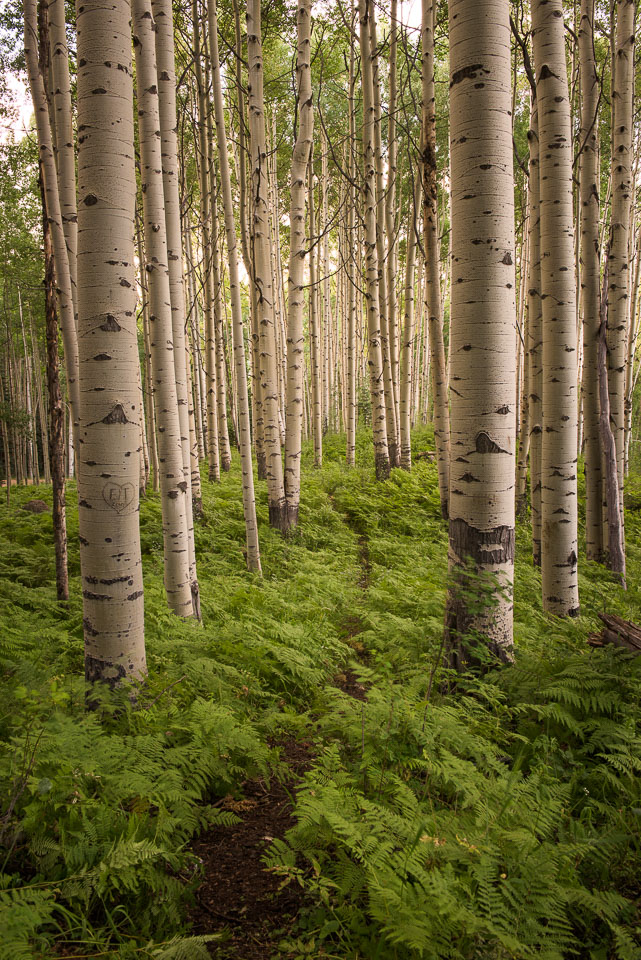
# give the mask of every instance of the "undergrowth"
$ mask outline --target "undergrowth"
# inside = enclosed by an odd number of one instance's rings
[[[74,489],[68,491],[72,600],[63,607],[55,599],[51,514],[30,514],[21,507],[31,497],[50,498],[47,488],[16,489],[10,509],[0,507],[0,914],[0,959],[90,956],[175,960],[225,954],[225,943],[189,937],[185,911],[200,868],[189,840],[208,824],[234,822],[215,802],[253,776],[282,776],[278,742],[291,735],[315,741],[315,758],[296,795],[296,826],[265,856],[268,867],[306,888],[310,905],[294,938],[280,943],[280,955],[397,960],[408,958],[576,958],[632,960],[640,955],[639,877],[641,660],[613,650],[591,650],[585,642],[603,608],[640,622],[641,483],[630,481],[627,520],[629,589],[625,594],[600,566],[581,563],[582,617],[567,623],[541,615],[539,574],[530,562],[528,530],[517,529],[516,665],[461,684],[453,696],[439,692],[447,533],[439,512],[436,467],[424,460],[382,484],[372,478],[371,439],[358,435],[358,467],[350,473],[343,465],[344,438],[325,437],[324,468],[313,470],[310,449],[305,452],[300,528],[287,542],[269,528],[264,483],[257,487],[264,578],[246,573],[243,555],[244,531],[238,462],[218,486],[203,483],[204,515],[196,531],[204,626],[180,621],[168,612],[163,594],[160,504],[151,494],[141,508],[149,680],[140,693],[138,710],[121,703],[111,716],[84,713],[82,621]],[[337,671],[348,665],[368,687],[367,702],[355,701],[332,685]],[[432,447],[431,433],[423,429],[414,436],[414,452]]]

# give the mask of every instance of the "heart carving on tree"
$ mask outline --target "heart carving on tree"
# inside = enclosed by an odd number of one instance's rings
[[[103,497],[106,503],[119,514],[123,512],[135,499],[135,489],[133,484],[128,482],[123,484],[120,484],[114,481],[109,481],[103,489]]]

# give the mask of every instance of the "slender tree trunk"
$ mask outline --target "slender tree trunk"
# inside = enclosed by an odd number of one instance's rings
[[[583,325],[583,377],[582,386],[584,450],[586,493],[586,554],[588,559],[598,561],[603,558],[602,488],[600,419],[597,356],[599,337],[600,282],[599,225],[600,206],[599,201],[599,165],[597,116],[600,97],[600,91],[594,53],[594,0],[582,0],[580,26],[578,35],[581,78],[581,126],[579,134],[581,153],[580,179],[581,277],[580,284]]]
[[[356,433],[358,409],[357,404],[357,365],[356,361],[357,345],[357,333],[356,329],[357,317],[356,262],[357,235],[355,217],[357,199],[355,186],[356,166],[354,161],[355,143],[355,16],[354,0],[351,0],[350,22],[349,93],[349,138],[348,151],[349,155],[348,168],[349,181],[348,188],[347,254],[348,262],[347,291],[348,306],[347,351],[347,443],[346,460],[348,466],[355,466]]]
[[[151,364],[156,404],[164,549],[164,580],[169,607],[179,616],[187,617],[193,614],[189,548],[188,511],[190,505],[189,476],[185,477],[181,428],[176,383],[176,369],[162,167],[159,106],[154,24],[150,0],[133,0],[132,5],[136,69],[138,118],[140,147],[145,249],[145,269],[149,291]],[[184,352],[179,358],[184,377]]]
[[[314,463],[317,468],[322,467],[322,443],[323,429],[322,406],[322,371],[320,354],[321,350],[321,341],[319,325],[317,270],[317,245],[314,198],[313,147],[310,155],[308,171],[308,196],[310,259],[309,312],[310,362],[311,370],[312,392],[312,418],[314,445]]]
[[[144,640],[143,589],[139,526],[138,457],[140,408],[137,384],[138,351],[135,316],[134,234],[135,180],[130,15],[129,0],[111,0],[109,7],[93,4],[78,7],[77,18],[79,156],[78,161],[78,294],[80,362],[80,406],[78,480],[81,575],[82,580],[86,679],[114,686],[124,678],[141,679],[146,673]]]
[[[303,314],[305,302],[305,281],[304,274],[306,250],[305,212],[306,184],[312,145],[314,119],[310,59],[311,29],[311,0],[299,0],[297,14],[297,112],[299,124],[291,163],[290,250],[288,286],[286,437],[285,458],[285,480],[289,526],[297,526],[300,498],[301,436],[302,432],[304,352]]]
[[[600,408],[600,432],[605,466],[604,479],[606,490],[608,537],[608,564],[610,569],[618,575],[624,588],[626,587],[626,569],[623,527],[623,518],[620,506],[617,453],[611,418],[608,382],[606,331],[607,319],[607,299],[609,288],[609,255],[606,255],[603,290],[600,309],[600,328],[597,352],[599,396]]]
[[[512,658],[513,630],[512,592],[515,542],[514,513],[516,370],[515,342],[516,314],[515,295],[512,130],[509,5],[507,0],[450,0],[450,133],[452,196],[452,281],[451,320],[452,434],[450,464],[451,486],[449,537],[450,588],[446,626],[446,641],[450,664],[460,670],[466,663],[482,661],[478,637],[484,638],[492,655],[504,661]]]
[[[411,468],[411,396],[413,377],[417,374],[412,369],[412,349],[415,332],[414,315],[414,289],[416,250],[417,212],[417,190],[415,185],[407,238],[404,301],[404,322],[401,349],[400,415],[401,460],[400,466],[408,472]]]
[[[78,343],[75,320],[69,259],[65,237],[54,155],[45,82],[39,65],[38,48],[38,22],[36,0],[24,0],[24,41],[26,62],[35,115],[47,212],[51,225],[58,301],[60,310],[67,379],[67,387],[73,422],[77,422],[79,407],[78,361]],[[42,7],[42,29],[46,32],[46,9]],[[48,50],[48,40],[45,36],[43,43]]]
[[[170,296],[175,378],[183,473],[183,481],[186,485],[185,496],[185,517],[187,529],[190,585],[191,589],[193,612],[200,620],[200,604],[195,552],[191,476],[191,452],[189,418],[188,377],[189,358],[185,333],[185,298],[184,294],[182,242],[177,138],[176,89],[172,0],[153,0],[152,11],[156,28],[155,37],[158,83],[158,100],[161,142],[162,173]]]
[[[359,0],[360,42],[363,98],[363,198],[364,209],[367,291],[365,295],[368,321],[368,363],[370,374],[370,386],[375,467],[377,479],[386,479],[390,472],[390,458],[388,449],[385,394],[383,382],[383,355],[382,351],[379,285],[379,267],[377,251],[377,230],[376,207],[377,190],[376,179],[375,120],[374,93],[372,70],[372,51],[369,35],[369,19],[371,14],[372,0]]]
[[[620,510],[623,520],[623,494],[625,439],[625,385],[626,339],[630,298],[629,224],[633,192],[632,175],[633,100],[634,86],[634,40],[635,0],[616,0],[616,32],[615,61],[613,66],[612,111],[612,198],[610,232],[610,286],[608,300],[608,379],[611,423],[616,447]]]
[[[443,338],[443,326],[440,289],[440,246],[438,231],[435,89],[434,78],[434,0],[422,0],[422,48],[423,52],[422,77],[423,110],[422,123],[423,203],[425,255],[425,296],[432,376],[432,391],[434,403],[434,429],[442,516],[447,519],[449,512],[450,427],[446,362]]]
[[[69,599],[65,488],[64,451],[64,430],[65,408],[59,382],[58,335],[54,263],[50,223],[46,213],[44,191],[40,177],[43,208],[43,230],[45,269],[45,322],[48,390],[50,426],[49,435],[49,458],[51,466],[52,494],[52,507],[57,597],[61,602]]]
[[[572,182],[572,150],[562,0],[535,0],[532,10],[533,40],[538,105],[541,244],[541,282],[543,341],[542,449],[541,461],[542,581],[544,610],[558,615],[575,616],[579,611],[577,564],[577,344]]]
[[[261,568],[255,502],[251,442],[250,415],[243,331],[242,311],[238,273],[237,241],[229,165],[218,48],[218,37],[216,0],[208,0],[209,29],[213,82],[215,116],[228,253],[232,323],[232,336],[238,396],[238,414],[239,440],[243,481],[243,504],[246,532],[247,564],[249,570],[260,574]]]
[[[254,246],[254,277],[257,293],[257,302],[260,333],[261,389],[264,419],[264,441],[270,524],[285,533],[288,526],[281,454],[275,324],[275,294],[270,260],[268,186],[263,85],[263,67],[260,0],[248,0],[247,11],[248,59],[249,65],[249,111],[251,142],[252,191],[254,199],[252,230]]]

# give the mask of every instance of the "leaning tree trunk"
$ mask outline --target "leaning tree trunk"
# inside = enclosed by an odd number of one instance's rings
[[[255,504],[254,485],[251,445],[251,429],[243,329],[241,294],[238,272],[237,240],[231,186],[218,48],[216,0],[208,0],[209,29],[215,116],[227,242],[232,320],[232,338],[238,398],[238,415],[239,441],[243,482],[243,505],[246,531],[247,565],[249,570],[260,573],[261,566]]]
[[[509,0],[450,0],[450,132],[452,201],[451,380],[453,384],[451,422],[449,557],[451,576],[445,637],[451,666],[458,668],[483,659],[478,637],[483,637],[491,654],[504,661],[512,659],[513,629],[513,581],[515,534],[514,494],[516,429],[516,329],[510,41]]]
[[[363,98],[363,191],[367,288],[365,296],[368,322],[368,363],[370,374],[370,386],[375,467],[377,479],[386,479],[390,472],[390,458],[388,448],[382,346],[379,289],[379,268],[377,250],[377,225],[376,208],[377,188],[376,179],[375,120],[374,93],[372,71],[372,51],[369,38],[369,22],[372,0],[359,0],[360,42]]]
[[[298,88],[297,95],[299,126],[293,152],[291,168],[290,247],[288,291],[287,346],[287,375],[285,481],[289,526],[297,526],[300,498],[301,443],[303,410],[304,338],[303,315],[305,300],[305,281],[304,274],[306,250],[305,209],[307,173],[311,152],[314,120],[310,58],[311,32],[311,0],[299,0],[297,18],[297,69]]]
[[[257,293],[260,336],[261,386],[264,420],[264,443],[270,524],[282,532],[287,532],[288,523],[281,454],[278,385],[275,327],[275,294],[271,266],[269,232],[268,183],[263,84],[263,66],[260,0],[247,0],[247,23],[249,78],[249,107],[252,183],[254,202],[252,221],[255,272],[254,277]]]
[[[616,0],[616,38],[613,88],[612,93],[612,196],[610,232],[610,280],[608,298],[608,380],[610,404],[610,416],[616,448],[620,511],[623,518],[623,494],[625,443],[625,384],[626,340],[630,294],[630,270],[629,239],[630,213],[633,194],[632,163],[634,69],[634,36],[635,0]]]
[[[55,275],[50,223],[46,211],[44,190],[42,190],[43,212],[43,231],[45,271],[45,302],[46,366],[49,406],[49,456],[51,468],[52,494],[52,514],[55,558],[57,598],[61,601],[68,601],[69,595],[64,456],[64,431],[65,407],[60,387],[58,354],[59,348],[58,323],[56,305]]]
[[[150,0],[133,0],[132,4],[136,69],[138,120],[140,145],[145,253],[145,269],[149,291],[151,363],[157,421],[164,550],[164,581],[169,606],[178,616],[187,617],[193,615],[187,515],[190,500],[189,479],[185,474],[177,392],[165,212],[165,204],[162,167],[158,87],[155,45],[155,25],[152,17]]]
[[[134,243],[135,179],[130,14],[129,0],[111,0],[110,5],[79,5],[77,12],[78,76],[78,300],[80,360],[80,416],[77,467],[81,569],[86,679],[114,686],[123,678],[141,679],[146,674],[142,572],[139,525],[138,452],[142,411],[139,406]]]
[[[543,338],[542,452],[541,460],[542,584],[544,610],[559,615],[579,615],[577,563],[577,347],[574,239],[572,147],[562,0],[535,0],[532,9],[533,37],[538,109],[541,243],[541,283]]]
[[[423,0],[422,13],[422,94],[423,98],[422,131],[423,194],[424,239],[426,261],[425,268],[425,296],[432,377],[432,390],[434,406],[434,430],[438,469],[439,489],[442,516],[447,519],[449,510],[450,428],[446,361],[443,338],[443,325],[440,288],[440,246],[438,230],[436,132],[434,65],[434,0]]]
[[[580,25],[578,35],[581,97],[580,160],[580,248],[581,270],[580,287],[583,324],[583,373],[582,392],[584,451],[586,494],[586,554],[588,559],[598,561],[603,560],[602,484],[601,442],[599,420],[599,391],[597,373],[597,353],[599,337],[600,263],[599,243],[600,187],[597,114],[600,98],[600,90],[594,54],[594,0],[582,0]]]
[[[152,10],[156,27],[155,47],[157,62],[162,169],[173,342],[175,379],[182,455],[183,479],[186,484],[186,517],[189,559],[189,574],[194,614],[200,619],[199,585],[197,577],[193,519],[193,494],[191,482],[191,454],[188,386],[189,378],[189,355],[185,333],[185,296],[184,287],[177,137],[176,90],[172,0],[152,0]]]

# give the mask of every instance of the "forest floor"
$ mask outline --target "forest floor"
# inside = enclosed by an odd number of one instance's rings
[[[640,954],[641,659],[613,649],[593,650],[585,643],[603,609],[641,623],[641,480],[632,476],[627,491],[628,589],[625,593],[602,567],[580,561],[581,617],[567,623],[540,612],[540,573],[532,566],[528,527],[518,526],[515,595],[515,665],[462,681],[454,693],[443,694],[442,627],[447,574],[447,529],[439,514],[436,467],[426,460],[380,484],[373,479],[370,438],[358,436],[358,467],[350,472],[343,466],[343,437],[326,437],[323,470],[314,470],[305,451],[300,529],[286,541],[269,528],[264,483],[257,490],[264,577],[246,573],[239,464],[217,485],[203,484],[204,513],[196,531],[203,625],[175,620],[163,600],[160,500],[149,494],[141,509],[149,681],[140,692],[138,708],[106,701],[100,714],[84,714],[82,617],[73,484],[68,495],[72,597],[65,607],[55,601],[51,516],[22,509],[35,496],[51,502],[48,488],[12,489],[11,506],[0,508],[0,960],[42,960],[53,957],[254,960],[258,958],[364,960],[563,958],[636,960]],[[414,435],[414,454],[434,445],[430,430]]]

